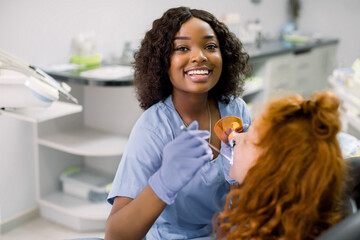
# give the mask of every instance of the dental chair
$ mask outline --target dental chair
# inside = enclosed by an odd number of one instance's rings
[[[332,227],[329,229],[319,237],[315,240],[359,240],[360,238],[360,211],[359,211],[354,214],[348,216],[337,224]]]
[[[357,210],[360,206],[360,157],[351,157],[346,159],[348,166],[348,174],[349,178],[346,184],[347,189],[344,198],[344,219],[337,224],[333,226],[315,240],[360,240],[360,211]]]
[[[344,217],[356,213],[360,207],[360,157],[351,157],[345,159],[348,167],[348,178],[346,184],[346,188],[345,193],[343,198],[344,206]]]

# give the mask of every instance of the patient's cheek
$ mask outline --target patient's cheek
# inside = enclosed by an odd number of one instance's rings
[[[232,179],[234,179],[233,172],[233,166],[230,166],[229,175]]]
[[[239,168],[238,170],[239,166],[235,163],[234,164],[230,166],[229,175],[232,179],[237,181],[238,183],[239,181],[239,176],[241,171]]]

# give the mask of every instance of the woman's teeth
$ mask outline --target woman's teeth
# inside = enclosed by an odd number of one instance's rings
[[[209,70],[191,70],[186,73],[189,75],[207,75],[209,74]]]

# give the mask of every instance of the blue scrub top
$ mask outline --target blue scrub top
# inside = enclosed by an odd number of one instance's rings
[[[148,184],[148,179],[160,168],[162,161],[162,155],[164,146],[182,133],[180,127],[183,123],[172,102],[171,95],[164,102],[160,102],[147,109],[141,116],[136,123],[131,133],[124,153],[121,160],[108,197],[108,203],[113,204],[114,198],[118,196],[130,197],[134,199]],[[220,154],[214,163],[210,162],[206,164],[198,171],[194,177],[178,194],[174,203],[166,207],[151,228],[146,236],[146,240],[159,239],[204,239],[212,233],[212,226],[213,216],[217,213],[223,210],[226,198],[230,188],[224,177],[222,161]],[[230,116],[237,116],[241,118],[244,124],[251,124],[251,116],[245,103],[240,97],[232,100],[229,104],[218,103],[221,117]]]

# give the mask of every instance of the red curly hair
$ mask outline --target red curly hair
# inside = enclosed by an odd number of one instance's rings
[[[225,239],[270,240],[309,240],[314,239],[327,229],[339,221],[342,217],[340,202],[343,189],[346,168],[336,136],[341,126],[338,109],[340,102],[331,92],[317,92],[308,101],[297,95],[271,101],[259,119],[259,147],[264,150],[257,159],[256,163],[248,172],[243,182],[239,188],[231,190],[227,198],[225,209],[218,217],[218,238]]]

